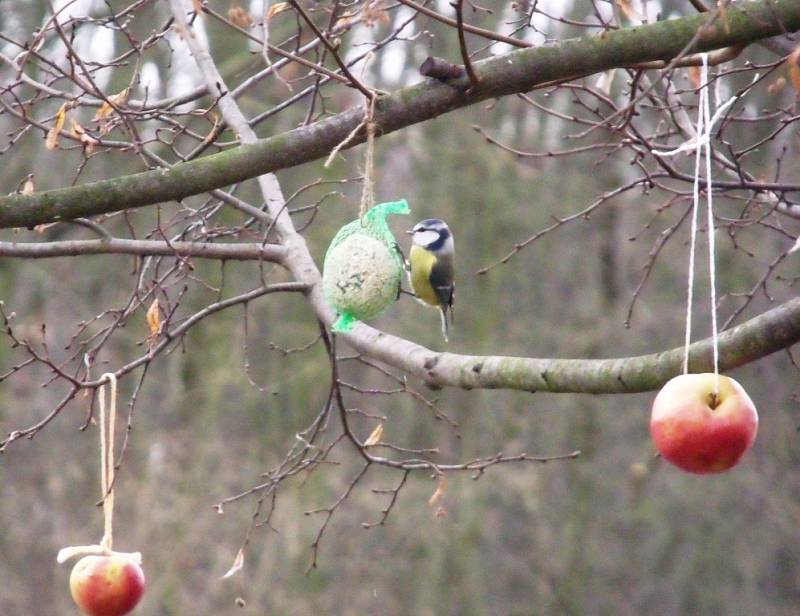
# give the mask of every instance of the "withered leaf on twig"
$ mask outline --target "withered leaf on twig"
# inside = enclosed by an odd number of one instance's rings
[[[146,321],[149,329],[148,342],[150,350],[152,351],[155,345],[162,325],[159,302],[158,298],[155,298],[149,307],[146,313]]]
[[[97,122],[107,119],[115,111],[114,106],[120,107],[125,104],[129,95],[130,88],[125,88],[125,89],[111,96],[107,97],[93,117],[91,122]]]
[[[33,179],[33,174],[29,174],[24,182],[22,187],[20,193],[24,195],[29,195],[35,193],[35,187]]]
[[[92,153],[99,140],[92,137],[75,119],[71,119],[71,128],[70,133],[74,136],[78,138],[84,147],[85,152],[87,155]]]
[[[795,90],[797,95],[800,96],[800,46],[797,46],[789,56],[787,60],[789,67],[789,77]]]
[[[244,552],[243,548],[240,548],[236,556],[232,565],[228,571],[223,575],[221,579],[227,579],[233,576],[243,568],[244,562]]]
[[[60,132],[64,125],[66,118],[66,114],[70,104],[65,102],[61,106],[56,114],[55,121],[53,125],[48,132],[46,139],[46,149],[51,150],[55,149],[58,147]]]
[[[633,5],[632,0],[616,0],[617,5],[621,11],[630,21],[640,23],[645,23],[647,18],[637,11]]]
[[[289,2],[277,2],[279,3],[272,4],[267,11],[266,16],[266,20],[270,20],[276,15],[285,11],[290,8]]]
[[[379,423],[376,427],[371,433],[362,446],[367,447],[374,446],[380,442],[383,435],[384,428],[383,427],[383,423]]]
[[[252,25],[253,20],[249,12],[241,6],[238,0],[232,0],[227,13],[228,20],[235,25],[241,28],[248,28]]]
[[[443,474],[439,475],[437,488],[428,500],[428,506],[432,507],[439,501],[444,494],[447,488],[447,476]]]

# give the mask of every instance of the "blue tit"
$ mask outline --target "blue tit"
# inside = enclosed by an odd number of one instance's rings
[[[441,312],[442,333],[446,342],[448,338],[448,321],[453,322],[454,274],[454,242],[452,234],[446,223],[439,219],[426,219],[416,224],[408,233],[413,236],[413,243],[410,252],[410,268],[409,277],[412,288],[416,296],[421,302],[439,308]]]

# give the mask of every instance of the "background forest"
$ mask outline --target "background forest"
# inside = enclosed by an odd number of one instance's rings
[[[401,476],[390,469],[373,467],[331,517],[318,545],[317,566],[309,570],[324,513],[345,491],[362,465],[357,454],[343,445],[331,452],[329,465],[280,485],[271,521],[252,530],[240,573],[222,580],[243,543],[258,495],[214,506],[257,485],[318,413],[329,392],[330,368],[314,314],[298,294],[280,294],[240,306],[211,315],[152,363],[139,390],[117,486],[116,546],[142,552],[149,589],[136,613],[145,616],[231,614],[675,614],[795,615],[800,605],[800,416],[797,365],[785,351],[732,371],[758,405],[761,422],[755,447],[736,469],[720,476],[688,476],[656,458],[647,428],[653,394],[589,395],[446,389],[435,391],[389,367],[383,373],[357,360],[340,361],[347,403],[365,412],[352,421],[364,438],[384,416],[384,437],[413,448],[439,449],[436,459],[445,463],[496,454],[554,456],[581,451],[575,459],[495,465],[477,477],[468,472],[449,475],[445,486],[427,473],[411,473],[384,525],[376,525]],[[585,113],[591,101],[576,89],[542,90],[529,97],[563,115],[546,114],[516,95],[481,103],[382,137],[375,144],[376,201],[407,199],[413,214],[390,222],[404,249],[409,247],[404,230],[426,217],[448,220],[456,241],[456,318],[448,346],[441,340],[438,315],[405,295],[372,325],[434,349],[462,353],[587,358],[629,356],[674,348],[683,344],[688,250],[687,201],[636,189],[609,200],[589,216],[556,226],[507,261],[479,275],[524,240],[628,182],[636,171],[631,159],[590,149],[567,156],[517,156],[507,148],[542,153],[585,145],[569,118]],[[0,614],[49,616],[77,613],[68,593],[69,568],[54,562],[59,547],[94,542],[101,534],[96,428],[82,430],[93,397],[80,394],[35,439],[14,441],[0,456]],[[100,255],[46,260],[0,259],[0,296],[19,336],[40,340],[42,323],[55,356],[103,311],[125,309],[138,271],[134,256]],[[799,255],[786,255],[800,224],[785,216],[778,225],[726,226],[741,212],[745,198],[734,194],[717,198],[719,321],[739,323],[795,295]],[[294,214],[318,266],[333,234],[358,214],[364,146],[342,152],[327,169],[318,161],[277,172]],[[142,170],[140,159],[111,150],[85,160],[78,145],[45,150],[43,130],[18,131],[19,119],[0,114],[0,193],[12,193],[30,173],[39,191]],[[362,77],[376,88],[391,90],[420,80],[419,65],[429,54],[460,62],[456,31],[437,22],[420,20],[408,35],[377,54]],[[6,434],[42,418],[65,394],[42,367],[33,366],[0,383],[0,433]],[[181,310],[197,311],[218,298],[251,289],[261,273],[254,263],[194,260]],[[174,34],[171,43],[153,49],[133,94],[156,98],[181,94],[195,86],[193,61]],[[246,40],[206,17],[207,42],[224,77],[235,85],[264,60]],[[0,51],[13,56],[8,39],[24,40],[53,13],[47,1],[1,0]],[[95,376],[138,358],[148,344],[145,310],[138,310],[101,351]],[[799,181],[796,123],[751,154],[747,162],[770,178],[779,152],[788,177]],[[580,1],[533,3],[564,18],[539,23],[553,39],[577,34],[569,22],[591,20],[595,9],[611,16],[610,4]],[[107,223],[120,234],[129,224],[143,232],[176,215],[180,207],[203,208],[207,195],[139,210]],[[278,79],[267,79],[237,99],[251,118],[286,99],[287,91]],[[77,225],[58,224],[34,230],[4,230],[2,240],[37,241],[88,238],[91,232]],[[742,109],[792,109],[797,91],[769,89],[772,77],[749,92]],[[350,54],[362,40],[379,40],[410,14],[401,7],[342,38]],[[316,113],[306,99],[256,127],[261,137],[289,130]],[[699,250],[694,338],[711,332],[705,255]],[[165,3],[145,2],[132,27],[142,36],[160,27],[170,12]],[[519,7],[496,1],[493,13],[468,10],[469,22],[500,31]],[[341,108],[361,104],[359,92],[336,84],[318,104]],[[122,65],[104,73],[103,90],[113,94],[130,85],[132,66]],[[770,130],[735,121],[726,128],[726,140],[754,142]],[[688,14],[687,1],[636,4],[649,14]],[[5,338],[0,345],[0,373],[23,360],[25,354]],[[298,26],[293,16],[277,14],[272,21],[272,41],[292,34]],[[119,381],[123,422],[141,374]],[[753,45],[738,64],[776,62],[777,55]],[[74,12],[117,10],[127,2],[81,2]],[[76,35],[76,46],[111,45],[87,27]],[[731,72],[721,86],[730,94],[751,78]],[[672,79],[692,89],[692,71],[681,68]],[[56,114],[60,100],[39,107],[42,122]],[[219,226],[240,224],[240,213],[220,213]],[[210,115],[193,120],[200,135],[212,129]],[[645,270],[666,229],[679,225]],[[620,70],[611,88],[623,89],[631,76]],[[303,68],[288,64],[281,78],[296,79]],[[224,15],[232,3],[211,0],[208,5]],[[238,196],[259,201],[252,185]],[[262,2],[241,6],[258,16]],[[509,51],[497,42],[484,55]],[[433,4],[441,13],[453,12],[444,1]],[[1,67],[0,87],[14,71]],[[580,81],[594,88],[598,75]],[[344,342],[339,355],[354,357]]]

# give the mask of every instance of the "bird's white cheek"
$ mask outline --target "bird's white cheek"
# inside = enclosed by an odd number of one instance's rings
[[[416,232],[414,236],[414,243],[422,246],[426,246],[436,241],[439,237],[439,234],[435,231],[428,230],[424,231]]]

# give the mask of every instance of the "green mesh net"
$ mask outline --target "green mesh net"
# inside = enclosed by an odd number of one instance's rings
[[[324,260],[322,281],[324,296],[339,315],[332,328],[333,332],[345,332],[350,330],[356,320],[368,320],[376,317],[397,299],[404,269],[403,259],[394,236],[388,226],[387,217],[393,214],[408,215],[410,211],[406,200],[377,204],[365,213],[362,219],[358,219],[342,227],[334,237],[329,246]]]

